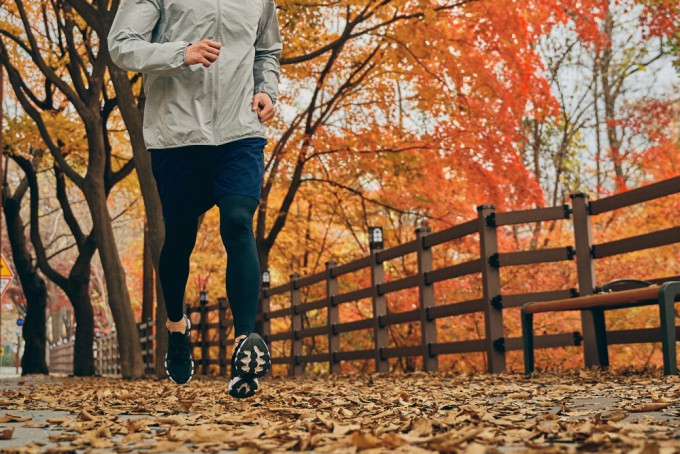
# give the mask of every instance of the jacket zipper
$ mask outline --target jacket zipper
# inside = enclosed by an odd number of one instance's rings
[[[216,60],[211,67],[213,70],[213,97],[212,128],[213,144],[217,145],[216,131],[217,109],[219,105],[219,85],[218,81],[219,71],[217,71],[218,62]],[[221,41],[221,0],[216,0],[216,24],[215,41]]]

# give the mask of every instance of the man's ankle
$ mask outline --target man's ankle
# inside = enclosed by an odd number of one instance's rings
[[[185,333],[187,328],[186,320],[183,316],[179,321],[175,322],[172,321],[168,319],[166,322],[166,328],[171,332],[176,332]]]
[[[234,340],[234,341],[235,346],[242,338],[246,338],[248,336],[245,334],[237,336]]]

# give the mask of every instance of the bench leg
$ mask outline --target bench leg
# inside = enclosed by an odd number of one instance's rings
[[[595,336],[598,359],[598,364],[602,367],[609,367],[608,347],[607,343],[605,317],[604,310],[592,310],[593,321],[595,330]]]
[[[521,311],[522,325],[522,330],[524,354],[525,375],[533,376],[534,368],[534,344],[533,321],[533,314],[527,314],[524,306]]]
[[[675,312],[674,310],[675,298],[680,292],[680,283],[676,282],[669,282],[662,285],[659,290],[659,300],[662,348],[665,375],[678,375],[677,365],[676,346]]]

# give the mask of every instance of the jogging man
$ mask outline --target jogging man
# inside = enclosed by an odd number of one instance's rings
[[[260,284],[260,265],[252,228],[254,213],[260,201],[267,138],[263,123],[275,116],[282,45],[274,0],[123,0],[112,24],[107,40],[112,62],[125,70],[141,72],[146,97],[143,126],[144,141],[151,154],[152,168],[161,201],[165,233],[158,270],[168,315],[169,344],[165,364],[170,379],[177,383],[187,383],[193,375],[193,362],[189,346],[190,323],[184,312],[184,294],[189,272],[189,260],[196,241],[199,216],[217,203],[220,211],[220,234],[227,253],[226,290],[234,321],[235,341],[231,364],[230,395],[241,398],[252,396],[259,387],[257,377],[264,376],[272,365],[266,342],[254,330]]]

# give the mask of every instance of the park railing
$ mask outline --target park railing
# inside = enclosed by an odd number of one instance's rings
[[[120,375],[120,367],[117,336],[115,331],[100,335],[96,335],[93,346],[94,363],[96,375]],[[74,347],[75,337],[68,338],[49,346],[50,363],[49,367],[50,373],[72,375],[74,370]],[[145,322],[137,324],[142,352],[142,357],[145,367],[145,373],[153,374],[155,370],[155,325],[152,319]]]
[[[200,294],[198,307],[187,307],[187,315],[191,320],[191,345],[196,373],[207,375],[211,373],[211,366],[215,365],[219,375],[226,376],[230,359],[227,355],[228,338],[232,328],[232,319],[228,316],[229,312],[228,300],[224,297],[218,298],[216,303],[209,304],[207,292],[202,291]]]
[[[672,244],[680,243],[680,226],[598,244],[593,243],[591,217],[680,192],[680,176],[590,202],[586,194],[579,193],[571,195],[571,205],[497,213],[493,205],[479,205],[477,218],[438,232],[431,232],[427,226],[416,229],[414,240],[386,249],[379,249],[381,241],[375,242],[369,256],[341,265],[328,261],[325,271],[304,277],[293,273],[286,284],[263,289],[259,319],[262,323],[264,337],[269,343],[285,341],[290,343],[289,355],[272,356],[273,364],[288,364],[291,375],[301,374],[308,363],[327,363],[331,373],[339,372],[341,361],[374,360],[376,371],[386,372],[390,358],[420,356],[425,371],[438,370],[438,356],[446,354],[485,353],[489,372],[505,371],[506,352],[522,349],[522,337],[505,338],[503,316],[505,309],[519,307],[530,301],[547,301],[591,294],[596,286],[594,260],[602,258]],[[576,259],[578,288],[506,295],[502,290],[500,272],[503,267],[567,261]],[[572,220],[574,245],[570,246],[511,252],[498,252],[497,229],[502,226],[557,220]],[[536,336],[535,348],[563,347],[583,344],[586,366],[596,365],[598,360],[592,316],[589,311],[581,311],[581,332]],[[485,338],[438,343],[436,319],[483,312],[485,323]],[[436,283],[475,274],[481,275],[482,297],[435,306],[434,287]],[[478,234],[479,257],[433,270],[432,248],[437,245]],[[388,326],[413,322],[420,323],[421,338],[419,345],[397,347],[388,345]],[[660,332],[657,328],[613,331],[606,334],[610,344],[660,342]],[[409,254],[416,254],[418,272],[386,283],[384,262],[402,258]],[[406,312],[388,313],[386,295],[410,288],[418,288],[417,308]],[[339,305],[367,298],[372,300],[373,317],[345,322],[339,321]],[[339,334],[372,329],[373,346],[369,350],[341,351]],[[370,269],[371,286],[338,294],[338,277],[363,269]],[[303,339],[315,336],[327,337],[327,352],[303,355]],[[325,308],[328,312],[326,323],[321,326],[303,327],[303,313]],[[301,303],[301,289],[325,282],[326,295],[314,301]],[[288,307],[270,310],[270,297],[287,293]],[[272,321],[288,317],[290,329],[272,333]],[[661,279],[647,279],[653,283],[668,280],[679,280],[680,276],[671,276]],[[640,278],[645,276],[620,276]]]
[[[571,203],[553,207],[498,213],[493,205],[479,205],[476,218],[434,233],[426,224],[416,229],[414,240],[386,249],[382,249],[382,238],[372,238],[369,256],[343,264],[328,261],[323,272],[303,277],[293,273],[286,284],[269,287],[269,272],[263,280],[258,319],[264,339],[270,344],[284,342],[285,349],[271,349],[273,364],[287,365],[290,375],[303,374],[306,364],[327,363],[330,373],[339,373],[342,361],[373,360],[377,372],[388,372],[390,358],[421,357],[424,371],[438,370],[439,356],[449,354],[484,353],[489,372],[504,372],[507,352],[522,350],[522,337],[506,337],[503,317],[506,310],[533,301],[548,301],[591,294],[597,287],[594,263],[597,259],[668,245],[680,243],[680,225],[627,238],[594,244],[591,217],[623,208],[680,193],[680,176],[590,202],[584,193],[571,194]],[[215,304],[209,304],[206,292],[202,292],[198,306],[187,308],[192,321],[192,349],[197,373],[227,375],[229,361],[227,352],[232,326],[227,298],[219,298]],[[576,288],[510,294],[502,290],[501,273],[503,267],[572,261],[576,264]],[[499,252],[498,231],[500,227],[560,220],[571,221],[574,242],[568,246],[506,252]],[[581,311],[581,331],[535,336],[535,349],[583,345],[586,366],[598,365],[592,314],[587,311]],[[437,319],[480,313],[484,319],[484,338],[443,342],[438,340]],[[480,276],[481,297],[439,305],[435,304],[434,286],[438,283],[474,275]],[[478,242],[478,257],[438,268],[433,267],[433,247],[470,238]],[[660,342],[660,331],[657,327],[608,331],[608,344]],[[420,324],[419,345],[390,346],[387,328],[406,323]],[[386,282],[384,264],[392,260],[401,260],[414,253],[418,272]],[[109,362],[116,359],[113,338],[96,342],[98,373],[115,373],[119,370]],[[351,321],[340,321],[340,305],[370,298],[373,316]],[[387,295],[409,289],[418,290],[414,310],[393,313],[388,309]],[[340,334],[371,331],[372,347],[364,350],[341,350]],[[370,272],[370,286],[340,293],[337,279],[361,270]],[[153,321],[149,321],[139,332],[148,372],[153,374]],[[68,369],[69,345],[65,344],[51,349],[53,368]],[[303,354],[303,339],[325,337],[326,352]],[[321,309],[328,311],[322,326],[305,326],[305,313]],[[302,302],[303,289],[324,283],[325,295],[312,301]],[[272,298],[286,297],[287,304],[273,308]],[[647,280],[653,283],[680,279],[675,276]],[[647,276],[618,276],[641,279]]]

